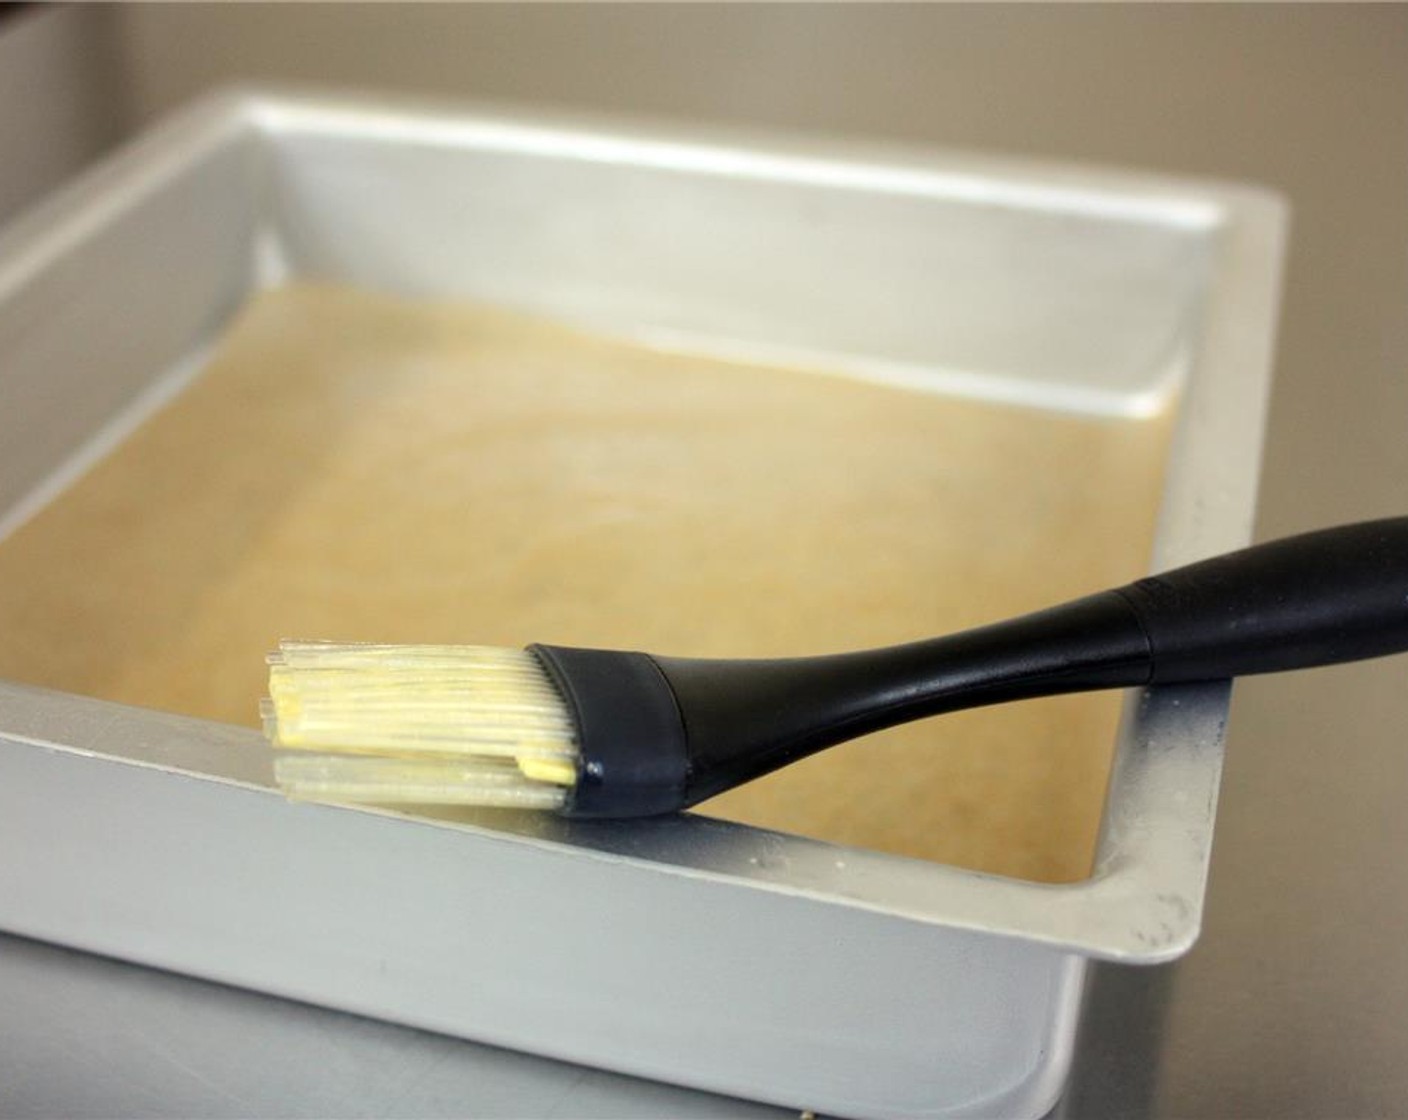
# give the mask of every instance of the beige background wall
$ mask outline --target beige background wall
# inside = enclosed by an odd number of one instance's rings
[[[110,112],[133,128],[214,84],[271,80],[556,104],[874,136],[1260,181],[1290,197],[1295,222],[1259,530],[1265,536],[1350,518],[1408,511],[1408,6],[779,6],[775,7],[250,5],[83,8],[57,18],[89,61],[62,84],[89,109],[78,142],[18,186],[0,177],[0,192],[33,189],[106,138]],[[1180,1115],[1396,1115],[1408,1110],[1408,882],[1408,682],[1403,661],[1239,685],[1205,940],[1178,974],[1160,1090],[1160,1111]],[[81,93],[110,59],[114,67],[104,105]],[[15,125],[0,118],[0,144],[28,144]],[[16,81],[0,65],[0,92]]]
[[[114,95],[121,85],[115,63],[116,39],[98,11],[80,6],[45,9],[19,9],[0,18],[0,222],[59,185],[121,137],[124,116]]]

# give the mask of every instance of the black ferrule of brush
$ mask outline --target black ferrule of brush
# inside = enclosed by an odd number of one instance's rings
[[[578,779],[564,810],[565,815],[584,818],[650,816],[683,808],[689,765],[687,742],[676,701],[653,659],[641,653],[536,645],[529,647],[556,684],[576,722],[581,756]]]

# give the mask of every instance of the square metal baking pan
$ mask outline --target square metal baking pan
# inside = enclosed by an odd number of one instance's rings
[[[1088,414],[1138,415],[1175,401],[1178,415],[1155,547],[1156,567],[1186,562],[1249,540],[1279,288],[1284,208],[1261,190],[968,156],[292,95],[233,93],[207,100],[149,134],[0,236],[0,531],[16,526],[185,382],[250,292],[291,277],[337,281],[412,296],[485,299],[696,350],[844,364],[860,375]],[[1128,697],[1095,869],[1086,881],[1056,886],[1007,879],[690,816],[634,823],[441,821],[286,802],[275,790],[256,732],[0,682],[0,929],[113,956],[546,1055],[825,1113],[869,1117],[1041,1115],[1058,1096],[1069,1063],[1086,961],[1165,962],[1188,949],[1199,927],[1230,691],[1220,684],[1151,690]]]

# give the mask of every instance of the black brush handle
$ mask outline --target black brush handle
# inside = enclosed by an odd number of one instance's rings
[[[1209,680],[1350,661],[1408,650],[1408,517],[1338,527],[1271,542],[1187,566],[1042,612],[945,637],[882,649],[811,658],[741,661],[653,658],[674,696],[683,723],[688,759],[688,805],[836,743],[928,715],[1031,697],[1149,684]]]
[[[1224,678],[1358,660],[1408,650],[1408,518],[1394,518],[1323,530],[1255,546],[1138,581],[1118,591],[1131,606],[1150,640],[1153,682]]]
[[[578,816],[639,816],[684,808],[829,746],[882,728],[945,712],[1040,696],[1151,684],[1210,680],[1355,660],[1408,650],[1408,517],[1319,531],[1244,549],[1006,622],[906,645],[818,657],[766,660],[705,660],[541,646],[532,647],[557,683],[577,722],[583,758],[581,776],[566,812]]]

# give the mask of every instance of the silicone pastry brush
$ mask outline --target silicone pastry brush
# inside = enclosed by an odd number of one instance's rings
[[[680,810],[830,746],[885,727],[959,709],[1062,693],[1220,679],[1369,658],[1408,649],[1408,517],[1321,530],[1234,552],[1016,619],[940,638],[857,652],[773,660],[682,659],[642,653],[537,645],[525,649],[284,643],[270,658],[270,696],[263,709],[280,785],[294,798],[367,803],[465,803],[551,810],[574,817],[634,817]]]

